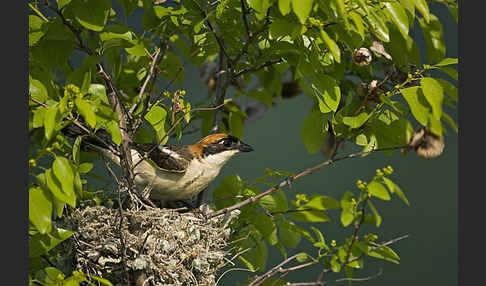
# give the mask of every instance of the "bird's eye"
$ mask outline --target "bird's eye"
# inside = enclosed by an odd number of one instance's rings
[[[231,140],[230,140],[226,138],[227,139],[223,139],[221,142],[220,140],[220,144],[222,144],[226,147],[230,147],[232,144]]]

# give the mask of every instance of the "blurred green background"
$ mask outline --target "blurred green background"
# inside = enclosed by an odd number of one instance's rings
[[[457,285],[458,236],[457,223],[457,201],[458,183],[457,179],[458,153],[457,135],[450,128],[445,136],[446,146],[442,155],[434,159],[422,159],[412,152],[406,158],[396,151],[391,157],[380,154],[373,154],[364,158],[345,160],[324,168],[293,183],[291,189],[285,189],[288,199],[295,198],[296,193],[325,194],[339,199],[347,190],[354,190],[356,179],[370,180],[374,175],[376,169],[391,165],[395,171],[391,178],[400,186],[407,196],[410,203],[408,207],[394,195],[390,202],[376,201],[375,205],[384,219],[379,228],[367,225],[360,233],[371,232],[379,235],[378,241],[385,241],[410,233],[410,237],[391,246],[402,257],[399,265],[369,257],[365,258],[365,270],[355,271],[355,277],[363,277],[375,274],[382,268],[384,274],[372,280],[354,283],[365,286],[372,285]],[[243,140],[254,147],[255,151],[237,156],[226,165],[219,176],[210,186],[208,198],[212,198],[212,191],[224,177],[237,174],[244,180],[254,181],[258,177],[264,175],[264,169],[268,168],[296,173],[325,160],[320,153],[309,155],[301,140],[301,126],[311,107],[312,101],[304,94],[281,102],[268,109],[260,119],[248,123],[245,127]],[[432,12],[441,19],[447,48],[447,57],[458,57],[458,33],[457,25],[446,9],[439,5],[430,4]],[[200,80],[198,70],[187,63],[185,73],[185,83],[170,89],[183,88],[188,92],[186,98],[193,102],[205,99],[207,95],[207,88]],[[339,213],[331,214],[331,222],[321,223],[316,226],[324,233],[326,241],[334,239],[340,244],[344,238],[352,234],[352,226],[343,230],[340,226]],[[311,281],[316,279],[320,267],[317,266],[289,274],[286,278],[291,281]],[[244,280],[249,273],[234,271],[225,275],[221,280],[219,285],[233,285]],[[283,259],[278,249],[271,249],[267,266],[275,265]],[[182,137],[182,144],[192,144],[200,138],[200,132]],[[412,31],[417,37],[420,50],[425,56],[425,45],[419,28]],[[129,19],[129,24],[140,26],[141,14],[136,11]],[[304,249],[289,251],[289,255],[302,251],[313,253],[313,248],[303,243]],[[340,151],[341,155],[359,150],[348,144]],[[345,276],[343,272],[329,275],[327,280],[332,281]],[[96,169],[100,172],[105,172],[101,163]],[[457,119],[457,111],[448,113]],[[238,98],[239,103],[245,103],[245,99]],[[330,285],[347,283],[348,282],[330,283]],[[168,143],[176,143],[172,138]],[[420,27],[416,21],[414,27]]]

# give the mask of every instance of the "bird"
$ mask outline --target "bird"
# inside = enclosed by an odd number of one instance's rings
[[[203,199],[198,196],[195,206],[183,201],[193,198],[197,195],[201,194],[218,175],[223,167],[235,154],[254,151],[253,147],[234,136],[226,133],[209,134],[192,145],[162,145],[158,146],[150,143],[141,143],[131,142],[130,147],[132,162],[134,169],[134,182],[139,189],[143,189],[142,194],[143,198],[158,202],[162,206],[170,206],[170,202],[180,201],[192,208],[198,207]],[[120,158],[107,146],[114,146],[110,134],[101,129],[96,133],[97,137],[87,138],[85,143],[94,148],[120,167]],[[79,134],[79,130],[75,130],[71,127],[63,133],[70,135]]]

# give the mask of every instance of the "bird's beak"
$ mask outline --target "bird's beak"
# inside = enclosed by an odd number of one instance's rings
[[[250,152],[254,150],[251,146],[240,141],[238,144],[238,150],[242,152]]]

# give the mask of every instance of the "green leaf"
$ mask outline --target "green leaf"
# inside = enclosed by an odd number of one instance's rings
[[[113,286],[113,284],[108,280],[101,277],[90,275],[90,279],[91,278],[99,282],[103,285],[109,286]]]
[[[29,188],[29,220],[36,228],[41,234],[44,234],[50,232],[52,227],[51,221],[52,215],[52,203],[49,195],[41,188],[39,187]]]
[[[314,0],[292,0],[292,8],[294,12],[297,16],[299,20],[304,25],[312,9],[313,1]]]
[[[341,97],[341,92],[339,87],[335,79],[323,73],[317,73],[314,78],[312,85],[314,92],[319,104],[319,108],[322,113],[327,113],[331,111],[336,111],[340,101]]]
[[[112,141],[119,146],[121,143],[121,132],[117,121],[113,120],[112,120],[108,122],[107,122],[105,126],[108,132],[110,133]]]
[[[387,9],[387,10],[391,15],[391,19],[398,28],[400,32],[403,36],[405,38],[407,38],[409,31],[409,26],[408,17],[405,10],[400,2],[385,2],[384,4]]]
[[[277,191],[270,195],[265,196],[263,197],[259,200],[259,204],[265,209],[271,212],[284,212],[288,210],[288,205],[286,197],[283,191],[279,189]]]
[[[243,187],[243,183],[241,179],[237,174],[233,176],[229,176],[222,179],[220,186],[216,188],[213,192],[213,196],[217,210],[233,204],[236,202],[235,196],[240,195]]]
[[[243,124],[243,119],[241,115],[235,112],[231,112],[229,115],[229,123],[230,131],[231,135],[232,135],[238,138],[243,138],[244,125]]]
[[[445,122],[449,124],[452,129],[457,133],[458,131],[458,127],[454,120],[450,117],[447,113],[443,112],[442,117],[443,115],[442,120],[443,118]]]
[[[59,228],[53,229],[50,233],[46,234],[38,234],[34,235],[29,238],[29,258],[38,257],[47,252],[66,239],[73,235],[71,231],[70,231]]]
[[[108,105],[109,105],[109,102],[106,93],[106,89],[104,85],[100,84],[90,84],[88,91],[88,93],[93,95],[98,98],[104,103]]]
[[[353,196],[351,192],[347,191],[343,196],[340,202],[342,210],[341,213],[341,217],[340,215],[341,222],[344,227],[348,226],[354,219],[354,207],[352,203],[351,204],[351,200]]]
[[[458,73],[456,69],[450,67],[444,66],[438,68],[442,71],[448,75],[452,78],[457,81],[458,79]]]
[[[427,125],[430,111],[427,103],[422,91],[420,87],[415,86],[413,87],[405,88],[400,90],[400,91],[410,107],[412,114],[418,122],[425,126]]]
[[[310,255],[304,252],[301,252],[297,254],[296,259],[299,262],[304,262],[310,259],[311,257]]]
[[[111,0],[72,0],[72,6],[75,18],[82,26],[88,29],[99,32],[102,31],[107,21],[110,12],[111,6]]]
[[[58,9],[62,9],[65,6],[71,2],[71,0],[56,0],[58,7]]]
[[[65,194],[63,191],[61,183],[54,176],[52,173],[52,169],[49,169],[45,171],[46,185],[53,195],[58,199],[63,202],[69,202],[73,204],[74,204],[75,200],[74,193],[70,196],[69,195],[71,194]]]
[[[88,173],[93,168],[93,164],[88,162],[86,162],[79,165],[79,173],[84,174]]]
[[[40,17],[33,15],[29,15],[28,18],[29,28],[28,26],[29,43],[29,47],[34,46],[44,35],[44,31],[42,30],[42,26],[44,22]]]
[[[439,82],[432,78],[425,77],[420,80],[422,90],[425,97],[431,106],[432,108],[432,114],[436,119],[440,119],[442,114],[442,105],[443,101],[444,93],[442,86]]]
[[[297,232],[294,230],[295,226],[296,225],[292,222],[285,220],[278,220],[277,223],[279,236],[283,244],[287,246],[292,248],[296,248],[300,242],[301,240],[301,234]]]
[[[156,132],[158,138],[154,138],[151,140],[155,139],[158,143],[166,134],[165,125],[167,115],[167,111],[163,108],[159,106],[154,106],[145,116],[145,118],[152,126]]]
[[[326,44],[328,46],[331,53],[336,62],[340,63],[341,61],[341,55],[339,46],[336,43],[333,39],[329,37],[329,36],[324,29],[322,29],[320,30],[321,34],[320,34],[322,39]]]
[[[80,162],[80,153],[81,143],[83,136],[78,136],[75,140],[74,144],[73,145],[72,153],[73,157],[73,161],[77,166]]]
[[[297,221],[306,222],[326,222],[331,221],[329,217],[324,211],[320,210],[310,210],[306,208],[302,207],[298,207],[295,212],[290,213],[290,217],[295,220]]]
[[[43,126],[44,126],[44,116],[47,109],[48,108],[41,107],[34,110],[33,111],[32,127],[35,128],[39,128]]]
[[[377,258],[382,259],[398,264],[400,259],[398,255],[390,248],[387,246],[380,246],[380,247],[374,250],[367,252],[367,255]]]
[[[420,18],[419,17],[419,22],[425,39],[427,55],[427,58],[430,63],[437,62],[443,59],[446,53],[446,49],[443,34],[442,24],[436,16],[431,14],[429,23]]]
[[[325,124],[327,123],[328,116],[323,114],[318,111],[312,111],[304,121],[301,132],[301,137],[304,144],[306,148],[308,153],[312,154],[317,152],[321,147],[326,136]]]
[[[272,22],[269,26],[269,32],[272,39],[277,39],[279,38],[287,35],[291,35],[294,28],[295,28],[296,24],[295,22],[290,22],[285,19],[276,19],[276,20]]]
[[[45,137],[48,141],[52,138],[56,124],[56,117],[58,113],[58,109],[56,105],[55,105],[48,107],[44,115],[44,121]]]
[[[36,99],[37,101],[44,102],[47,100],[48,96],[48,92],[46,88],[42,82],[36,79],[34,79],[29,76],[29,93],[33,99]]]
[[[386,186],[387,186],[391,193],[395,194],[404,202],[408,205],[409,205],[409,202],[402,190],[392,181],[389,179],[385,177],[383,177],[383,180]]]
[[[248,2],[250,7],[254,9],[256,12],[256,14],[255,15],[258,20],[262,20],[265,16],[270,6],[269,0],[249,0]]]
[[[365,28],[363,20],[361,15],[353,11],[351,11],[350,10],[349,15],[354,23],[355,28],[356,26],[356,30],[360,35],[363,40],[365,37]]]
[[[414,4],[417,9],[425,19],[426,22],[429,22],[431,17],[431,16],[428,5],[426,2],[426,0],[409,0]]]
[[[284,16],[288,14],[290,11],[290,6],[291,0],[278,0],[278,6],[280,11]]]
[[[312,230],[315,234],[317,238],[316,242],[313,245],[313,246],[326,249],[326,250],[329,249],[329,248],[326,243],[323,235],[321,231],[318,229],[312,226],[311,228]]]
[[[107,41],[113,39],[121,39],[129,42],[132,41],[133,37],[132,36],[132,32],[126,27],[118,25],[109,25],[111,26],[106,26],[100,34],[99,34],[101,41]]]
[[[385,22],[381,17],[371,10],[370,9],[369,13],[365,19],[366,19],[369,24],[370,27],[371,25],[372,30],[378,39],[384,42],[389,42],[389,39],[390,40],[388,27],[387,27]]]
[[[449,65],[458,64],[458,59],[456,58],[444,58],[444,59],[437,63],[438,64],[432,65],[438,67],[445,66]]]
[[[94,111],[93,110],[91,103],[85,100],[80,97],[76,97],[74,101],[75,104],[80,113],[84,118],[90,127],[93,128],[96,126],[96,116]]]
[[[381,225],[382,219],[374,205],[372,204],[371,200],[368,200],[367,202],[373,214],[377,228],[378,227]]]
[[[60,156],[56,156],[52,168],[53,174],[61,184],[62,188],[62,192],[68,197],[68,201],[64,201],[69,204],[74,208],[75,206],[74,180],[74,171],[70,162],[67,158]]]
[[[368,114],[367,112],[362,112],[355,116],[343,116],[343,123],[353,129],[361,127],[373,114],[373,113]]]
[[[345,24],[346,27],[347,25],[347,17],[348,13],[346,10],[346,5],[345,0],[332,0],[330,4],[335,10],[336,13],[338,17],[338,19],[343,20],[344,20]]]
[[[380,183],[376,181],[371,181],[367,186],[368,191],[374,196],[375,196],[383,200],[390,200],[391,198],[389,193],[385,187]]]
[[[332,271],[338,273],[336,272],[340,272],[341,268],[341,265],[338,260],[338,256],[336,255],[334,255],[331,260],[331,269]]]
[[[320,210],[339,209],[340,207],[340,203],[335,199],[331,197],[323,195],[319,196],[317,196],[313,198],[303,206],[306,207],[315,209]]]

